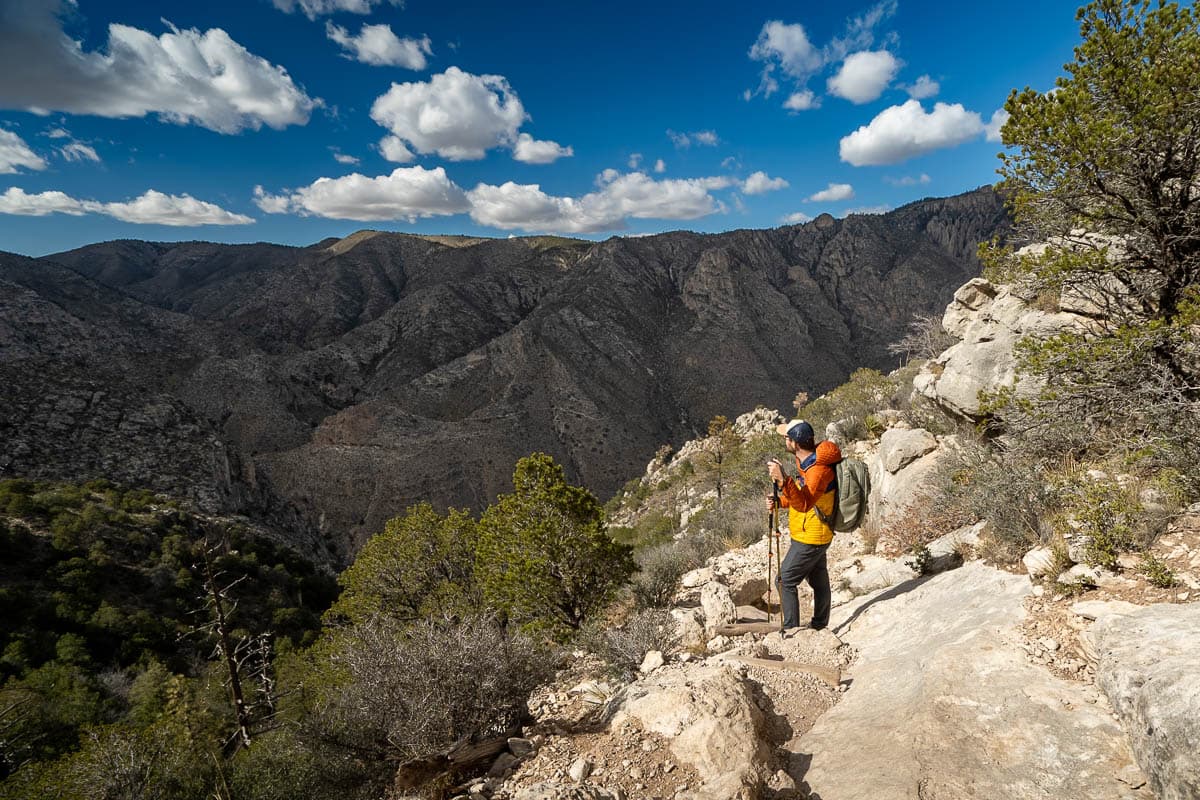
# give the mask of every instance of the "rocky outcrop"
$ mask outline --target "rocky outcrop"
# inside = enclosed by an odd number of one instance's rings
[[[1047,336],[1065,330],[1082,330],[1092,324],[1088,316],[1062,311],[1044,311],[1034,307],[1008,287],[999,287],[982,278],[977,278],[958,288],[943,317],[943,326],[947,332],[962,340],[926,365],[914,381],[914,390],[958,417],[979,418],[982,414],[981,393],[993,393],[1000,389],[1014,387],[1016,364],[1014,350],[1016,343],[1028,335]],[[1018,393],[1035,391],[1036,387],[1027,381],[1017,385]]]
[[[1096,660],[1096,678],[1129,736],[1135,754],[1159,800],[1186,800],[1200,796],[1200,662],[1200,604],[1174,605],[1159,604],[1141,608],[1105,609],[1086,635]]]
[[[696,800],[756,800],[766,777],[770,751],[763,734],[764,721],[747,680],[729,666],[713,665],[661,671],[630,686],[612,721],[613,728],[631,719],[645,730],[658,734],[666,739],[675,758],[692,766],[701,778],[700,786],[688,795]]]
[[[74,392],[103,393],[113,413],[73,413],[61,427],[30,402],[0,405],[0,456],[10,473],[74,478],[103,471],[106,457],[129,466],[120,479],[138,485],[168,474],[204,485],[196,491],[227,507],[243,508],[276,496],[345,544],[356,543],[415,501],[480,508],[509,487],[513,463],[534,450],[546,451],[566,466],[570,477],[606,497],[664,444],[694,438],[713,416],[762,405],[785,408],[800,388],[815,395],[840,384],[855,367],[893,365],[885,346],[902,335],[913,314],[938,311],[955,287],[979,271],[972,248],[1008,226],[1000,200],[990,188],[953,198],[925,200],[884,215],[860,215],[774,230],[705,235],[682,232],[596,243],[549,237],[464,241],[370,231],[305,247],[110,242],[38,260],[0,257],[6,299],[0,334],[0,377],[17,397],[39,398],[51,410]],[[176,416],[153,446],[121,449],[120,424],[148,402],[173,404]],[[187,469],[176,467],[169,452],[177,443]],[[212,479],[228,463],[229,488]],[[44,457],[74,447],[76,459]],[[748,419],[745,432],[766,423]]]
[[[1115,776],[1128,774],[1132,759],[1122,730],[1086,687],[1057,678],[1028,661],[1012,641],[1023,613],[1022,600],[1032,591],[1028,579],[974,563],[934,578],[899,594],[890,589],[836,609],[830,628],[859,651],[851,690],[819,720],[801,742],[812,763],[802,777],[807,791],[826,800],[875,800],[882,797],[930,800],[1009,797],[1052,797],[1067,800],[1150,798],[1144,789],[1137,793]]]

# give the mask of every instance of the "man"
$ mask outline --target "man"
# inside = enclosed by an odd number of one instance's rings
[[[818,630],[827,627],[831,606],[831,596],[826,553],[833,536],[832,523],[836,492],[836,475],[834,467],[841,459],[840,449],[834,442],[824,441],[816,446],[812,425],[802,420],[794,419],[776,427],[777,432],[784,436],[787,451],[795,456],[798,474],[795,478],[785,475],[779,461],[774,459],[768,465],[768,472],[779,491],[780,505],[788,510],[788,523],[791,541],[780,569],[779,580],[784,629],[800,627],[797,586],[807,580],[813,591],[813,615],[807,627]],[[768,510],[775,509],[774,498],[767,498]]]

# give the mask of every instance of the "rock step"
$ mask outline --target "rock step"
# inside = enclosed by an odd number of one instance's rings
[[[715,635],[721,635],[733,637],[749,634],[765,634],[774,632],[781,629],[780,623],[763,621],[759,622],[737,623],[722,625],[715,628]]]

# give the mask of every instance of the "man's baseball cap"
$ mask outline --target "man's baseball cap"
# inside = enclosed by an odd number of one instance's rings
[[[815,443],[815,435],[812,426],[806,421],[798,419],[793,419],[788,422],[776,426],[776,431],[781,435],[788,437],[806,449],[812,449]]]

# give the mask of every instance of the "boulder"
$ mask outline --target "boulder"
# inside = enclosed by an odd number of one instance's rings
[[[1057,560],[1053,552],[1047,547],[1036,547],[1027,552],[1022,558],[1022,562],[1028,574],[1032,578],[1051,575],[1054,571],[1057,564]]]
[[[715,581],[711,581],[702,587],[700,600],[704,618],[704,628],[707,636],[712,637],[718,628],[731,624],[736,621],[736,607],[729,590],[725,585]]]
[[[670,612],[676,623],[676,634],[681,648],[688,650],[699,650],[703,648],[707,639],[703,621],[702,610],[695,608],[682,609],[676,608]]]
[[[657,650],[651,650],[646,653],[638,670],[643,674],[652,672],[665,664],[665,660],[662,652]]]
[[[889,428],[881,435],[879,455],[884,468],[893,475],[912,462],[937,448],[938,444],[936,438],[924,429]]]
[[[630,685],[611,722],[611,729],[618,729],[625,721],[633,720],[643,729],[660,735],[668,741],[671,753],[677,761],[691,765],[699,776],[701,786],[687,796],[693,800],[756,800],[767,775],[771,750],[764,736],[764,718],[756,703],[750,681],[734,669],[720,664],[703,664],[679,669],[661,670]]]
[[[859,656],[852,668],[853,685],[800,741],[800,750],[812,756],[803,778],[805,795],[830,800],[1001,798],[1055,798],[1059,800],[1119,800],[1133,797],[1146,798],[1115,778],[1134,762],[1122,729],[1088,686],[1059,678],[1031,662],[1017,644],[1030,581],[974,561],[954,572],[936,576],[904,592],[883,592],[835,609],[830,626]]]
[[[1158,800],[1192,800],[1200,796],[1200,658],[1200,604],[1157,604],[1130,612],[1102,614],[1084,635],[1098,659],[1095,677],[1129,736],[1134,753]]]

